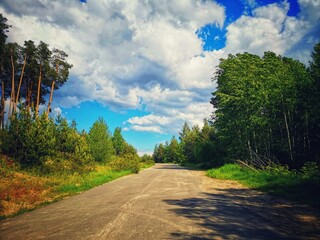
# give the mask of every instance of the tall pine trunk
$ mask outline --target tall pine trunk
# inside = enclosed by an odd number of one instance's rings
[[[42,63],[40,66],[40,72],[38,82],[37,98],[36,100],[35,115],[37,118],[39,109],[40,97],[41,86],[42,76]]]
[[[21,87],[22,83],[22,81],[23,77],[26,64],[26,59],[27,55],[25,53],[24,59],[24,63],[22,68],[22,72],[21,73],[18,87],[17,92],[15,103],[15,110],[18,104],[20,92]]]
[[[47,109],[46,116],[48,117],[49,114],[51,110],[51,107],[53,95],[55,85],[56,79],[54,79],[52,83],[50,94],[49,101]],[[56,66],[56,68],[57,78],[58,76],[59,67],[57,63]]]
[[[28,82],[27,86],[26,99],[26,103],[27,111],[30,113],[31,102],[32,88],[33,87],[32,82]]]
[[[5,92],[4,81],[2,81],[2,89],[1,104],[1,117],[0,128],[3,129],[4,127],[4,121],[5,105],[6,105],[5,98]]]
[[[12,113],[13,114],[14,109],[15,97],[15,81],[14,76],[15,72],[14,65],[13,57],[13,53],[11,51],[11,57],[12,73],[12,83],[11,96],[9,108],[8,113],[8,119]]]

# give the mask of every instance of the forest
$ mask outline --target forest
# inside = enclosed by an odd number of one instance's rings
[[[227,59],[221,59],[212,80],[217,86],[212,94],[211,103],[213,107],[212,119],[204,121],[203,127],[195,126],[190,127],[186,122],[183,126],[179,134],[179,140],[174,137],[170,141],[155,146],[153,156],[156,162],[173,162],[190,165],[196,165],[208,168],[221,166],[227,163],[232,163],[239,160],[254,168],[263,169],[271,165],[286,166],[290,169],[300,170],[305,164],[309,166],[318,166],[320,162],[320,42],[314,46],[309,67],[294,59],[278,55],[272,52],[265,52],[262,57],[245,52],[234,55],[229,55]]]

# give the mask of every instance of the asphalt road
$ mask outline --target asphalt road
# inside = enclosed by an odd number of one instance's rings
[[[259,239],[320,239],[319,228],[319,216],[314,210],[304,206],[298,206],[272,198],[263,194],[247,189],[233,182],[209,179],[199,172],[185,169],[176,165],[158,164],[152,168],[142,171],[138,174],[124,177],[80,194],[21,215],[13,218],[0,221],[0,239],[119,239],[123,240],[130,239]]]

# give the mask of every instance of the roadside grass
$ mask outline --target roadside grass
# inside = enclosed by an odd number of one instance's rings
[[[286,199],[314,206],[315,208],[320,208],[320,182],[318,178],[311,177],[307,174],[301,172],[291,171],[285,169],[281,169],[284,171],[260,170],[256,172],[252,170],[236,164],[228,164],[216,169],[211,169],[207,171],[207,176],[219,179],[236,180],[251,188],[255,189]]]
[[[149,162],[151,163],[140,163],[140,167],[142,170],[145,169],[149,168],[155,165],[155,163],[153,162]]]
[[[36,208],[59,200],[67,196],[71,196],[94,187],[132,173],[133,172],[129,170],[113,171],[109,165],[96,165],[94,170],[88,173],[66,173],[68,172],[45,175],[41,175],[38,169],[21,170],[18,165],[14,164],[12,160],[4,160],[3,157],[0,161],[0,171],[1,175],[0,182],[0,220],[9,217],[11,217]]]
[[[130,170],[114,171],[108,166],[97,166],[95,170],[89,173],[85,174],[80,174],[66,175],[59,177],[55,177],[53,182],[57,183],[56,184],[54,191],[63,195],[64,196],[68,196],[73,195],[100,185],[111,181],[121,177],[132,173]]]

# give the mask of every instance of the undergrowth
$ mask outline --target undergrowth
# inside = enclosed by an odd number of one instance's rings
[[[319,170],[318,166],[313,163],[308,163],[303,167],[301,171],[291,171],[282,166],[275,166],[268,168],[270,169],[254,171],[236,164],[228,164],[216,169],[207,170],[207,176],[214,178],[230,180],[236,180],[249,187],[277,196],[302,203],[305,203],[320,208],[320,195],[318,194],[320,190],[320,183]]]

